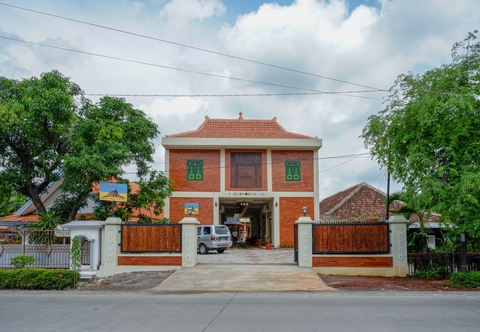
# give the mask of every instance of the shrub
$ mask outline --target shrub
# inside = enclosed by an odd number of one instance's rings
[[[480,271],[470,271],[466,272],[457,272],[453,273],[450,277],[450,286],[453,287],[462,287],[471,288],[480,287]]]
[[[15,268],[24,268],[25,266],[32,265],[35,261],[34,256],[20,255],[12,258],[11,259],[11,265],[15,266]]]
[[[75,271],[62,269],[46,269],[24,268],[9,270],[0,270],[0,289],[11,289],[44,290],[61,290],[70,289],[75,287],[75,278],[79,279],[80,277],[79,273]]]
[[[422,279],[436,279],[438,280],[445,279],[445,277],[444,273],[440,267],[429,267],[429,268],[422,270],[415,271],[413,275],[417,278]]]

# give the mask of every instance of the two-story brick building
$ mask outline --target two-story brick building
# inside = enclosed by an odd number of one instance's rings
[[[306,206],[310,217],[317,221],[319,216],[318,152],[322,145],[321,139],[286,131],[275,119],[269,120],[244,119],[241,112],[238,119],[211,119],[207,116],[202,124],[196,130],[165,136],[162,141],[165,151],[166,174],[173,180],[174,191],[173,196],[167,199],[164,211],[165,216],[176,222],[185,217],[189,206],[194,208],[193,215],[203,224],[223,224],[229,218],[239,218],[243,225],[239,227],[249,237],[261,238],[265,235],[270,237],[274,246],[293,246],[293,233],[294,223],[302,213],[302,207]]]

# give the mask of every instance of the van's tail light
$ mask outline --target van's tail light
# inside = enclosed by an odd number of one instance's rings
[[[212,235],[211,240],[211,241],[215,241],[216,240],[214,235],[213,237]]]

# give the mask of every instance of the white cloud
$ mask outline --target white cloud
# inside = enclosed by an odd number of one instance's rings
[[[212,17],[218,17],[225,13],[226,9],[224,5],[219,0],[174,0],[167,4],[160,13],[160,17],[166,18],[170,21],[177,23],[183,23],[189,20],[198,20],[202,21],[205,19]]]
[[[341,0],[298,0],[286,7],[266,2],[255,11],[239,12],[236,20],[227,22],[226,11],[233,15],[227,1],[211,0],[174,0],[167,3],[163,0],[113,2],[102,0],[75,2],[16,0],[15,5],[179,43],[368,86],[389,89],[399,74],[411,71],[421,72],[450,61],[450,49],[454,42],[462,40],[480,24],[480,2],[473,0],[456,1],[446,0],[381,0],[373,8],[370,0],[355,8]],[[17,79],[39,75],[55,68],[76,82],[88,93],[119,93],[135,95],[288,93],[303,91],[183,72],[164,67],[181,68],[196,71],[318,91],[342,91],[363,90],[367,88],[310,75],[306,75],[157,41],[1,6],[0,11],[0,35],[18,38],[26,41],[50,43],[64,47],[159,65],[153,66],[61,51],[0,39],[0,76]],[[146,112],[158,125],[162,136],[195,129],[203,122],[206,114],[211,118],[236,118],[241,110],[245,118],[268,119],[275,117],[288,130],[322,138],[324,145],[320,152],[321,157],[355,154],[366,151],[359,136],[369,116],[382,109],[382,97],[387,93],[349,93],[377,99],[364,99],[341,95],[280,96],[272,97],[193,97],[189,98],[126,96],[127,101]],[[321,199],[362,181],[385,189],[385,182],[377,164],[367,157],[344,163],[347,159],[321,160]],[[155,156],[156,166],[163,168],[163,150],[160,145]]]

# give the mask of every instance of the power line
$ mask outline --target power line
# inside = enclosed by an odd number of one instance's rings
[[[109,93],[101,94],[103,93],[85,93],[85,95],[90,96],[100,96],[123,97],[173,97],[177,98],[188,97],[253,97],[276,96],[294,96],[317,95],[330,95],[341,94],[360,93],[379,92],[374,90],[353,90],[349,91],[339,91],[298,93],[262,93],[254,94],[256,93],[246,94],[131,94]],[[363,96],[354,96],[361,98],[368,98]],[[376,98],[370,98],[371,99],[378,99]]]
[[[56,49],[71,52],[93,56],[110,59],[127,62],[150,66],[196,74],[213,77],[227,79],[244,82],[266,85],[291,89],[315,92],[318,93],[327,93],[324,91],[315,90],[311,89],[301,88],[266,82],[250,80],[246,79],[227,76],[202,72],[179,68],[172,67],[163,65],[140,61],[127,59],[118,57],[83,51],[65,48],[63,47],[39,43],[31,42],[10,37],[0,36],[0,38],[13,41],[29,44]],[[352,97],[358,98],[373,99],[378,99],[376,98],[366,97],[347,94],[342,95]],[[371,91],[376,92],[381,90]]]
[[[364,157],[368,157],[371,155],[368,153],[360,153],[358,154],[344,155],[336,156],[322,157],[305,160],[306,159],[300,159],[300,161],[309,161],[320,160],[335,159],[348,158],[352,157],[351,159],[343,163],[337,165],[326,170],[321,171],[320,173],[331,169],[339,166],[345,163],[355,159]],[[231,168],[231,166],[213,166],[209,167],[203,167],[204,170],[220,169],[225,168],[223,169]],[[165,170],[165,173],[178,172],[182,172],[187,170],[187,167],[179,169],[173,169]],[[280,162],[276,162],[264,163],[265,165],[269,165],[282,164],[285,162],[280,160]],[[153,165],[164,165],[167,163],[150,163]],[[125,174],[135,174],[135,172],[126,172]]]
[[[285,67],[271,64],[255,60],[245,58],[224,53],[214,51],[167,40],[144,35],[137,33],[101,25],[62,16],[39,11],[9,4],[4,3],[0,3],[0,5],[6,6],[17,9],[35,13],[82,24],[104,29],[121,33],[143,38],[174,45],[192,49],[195,50],[231,58],[261,65],[297,73],[316,77],[333,81],[357,86],[381,91],[388,92],[388,89],[381,89],[365,85],[342,80],[316,74],[306,72]]]

